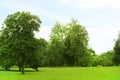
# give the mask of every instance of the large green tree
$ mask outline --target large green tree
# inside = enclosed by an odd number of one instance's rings
[[[24,68],[27,63],[29,59],[34,60],[35,55],[36,57],[36,52],[38,48],[37,48],[36,44],[37,46],[37,41],[34,37],[34,31],[39,31],[40,24],[41,22],[37,15],[33,15],[29,12],[25,12],[23,11],[21,12],[17,12],[13,14],[8,15],[3,24],[1,32],[0,40],[2,41],[0,45],[1,45],[0,47],[2,51],[1,54],[7,53],[7,55],[11,55],[12,61],[14,61],[14,64],[18,65],[20,70],[21,70],[22,73],[24,73]],[[4,52],[4,50],[7,50],[7,52]]]

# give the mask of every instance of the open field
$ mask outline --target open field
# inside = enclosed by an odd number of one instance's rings
[[[27,71],[23,76],[20,72],[16,71],[0,71],[0,80],[120,80],[120,67],[66,67],[62,68],[39,68],[39,71],[37,72],[31,69],[27,69]]]

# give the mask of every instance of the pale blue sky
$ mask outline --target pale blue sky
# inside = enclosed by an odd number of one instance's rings
[[[85,26],[89,34],[89,39],[90,37],[89,44],[96,52],[98,54],[105,52],[112,49],[114,45],[114,39],[116,39],[118,34],[118,31],[120,31],[120,1],[118,0],[5,0],[0,2],[0,24],[1,26],[8,14],[11,14],[17,11],[30,11],[30,12],[39,16],[42,22],[40,31],[41,32],[36,34],[37,37],[43,37],[48,40],[49,38],[51,28],[54,25],[55,21],[58,21],[62,23],[68,23],[73,18],[78,20],[80,24]]]

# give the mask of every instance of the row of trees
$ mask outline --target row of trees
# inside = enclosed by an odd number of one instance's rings
[[[114,51],[113,50],[105,52],[100,55],[97,55],[93,56],[92,65],[93,66],[115,66],[116,65],[113,60],[114,60]]]
[[[101,55],[100,56],[96,55],[94,50],[88,46],[89,36],[88,38],[88,33],[84,26],[80,25],[76,20],[71,20],[71,22],[67,24],[64,25],[60,23],[56,22],[56,23],[52,29],[52,33],[51,34],[50,39],[48,42],[44,39],[42,38],[38,39],[34,37],[34,32],[39,30],[41,22],[41,21],[38,16],[34,15],[33,15],[29,12],[16,12],[16,13],[9,15],[8,16],[4,22],[2,26],[2,29],[0,33],[0,65],[6,69],[7,70],[8,70],[14,65],[18,66],[20,71],[23,73],[24,73],[24,68],[26,67],[30,67],[36,69],[34,70],[38,70],[37,68],[41,66],[53,67],[62,66],[95,66],[100,65],[107,66],[118,65],[120,62],[120,56],[119,52],[120,46],[119,48],[120,40],[120,36],[117,40],[115,44],[114,50],[106,52]]]
[[[52,30],[52,32],[50,38],[49,46],[47,52],[48,50],[49,54],[47,53],[49,57],[48,56],[49,62],[48,64],[51,66],[64,66],[62,65],[69,66],[85,66],[89,65],[91,55],[93,55],[89,52],[88,43],[88,34],[85,28],[86,27],[81,26],[76,20],[72,20],[71,22],[65,25],[61,24],[57,22],[54,26]]]

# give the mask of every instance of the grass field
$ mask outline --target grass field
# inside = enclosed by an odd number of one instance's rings
[[[27,71],[23,76],[20,72],[16,71],[0,71],[0,80],[120,80],[120,67],[71,67],[73,68],[69,67],[65,67],[63,68],[39,68],[39,71],[37,72],[31,69],[27,69]]]

